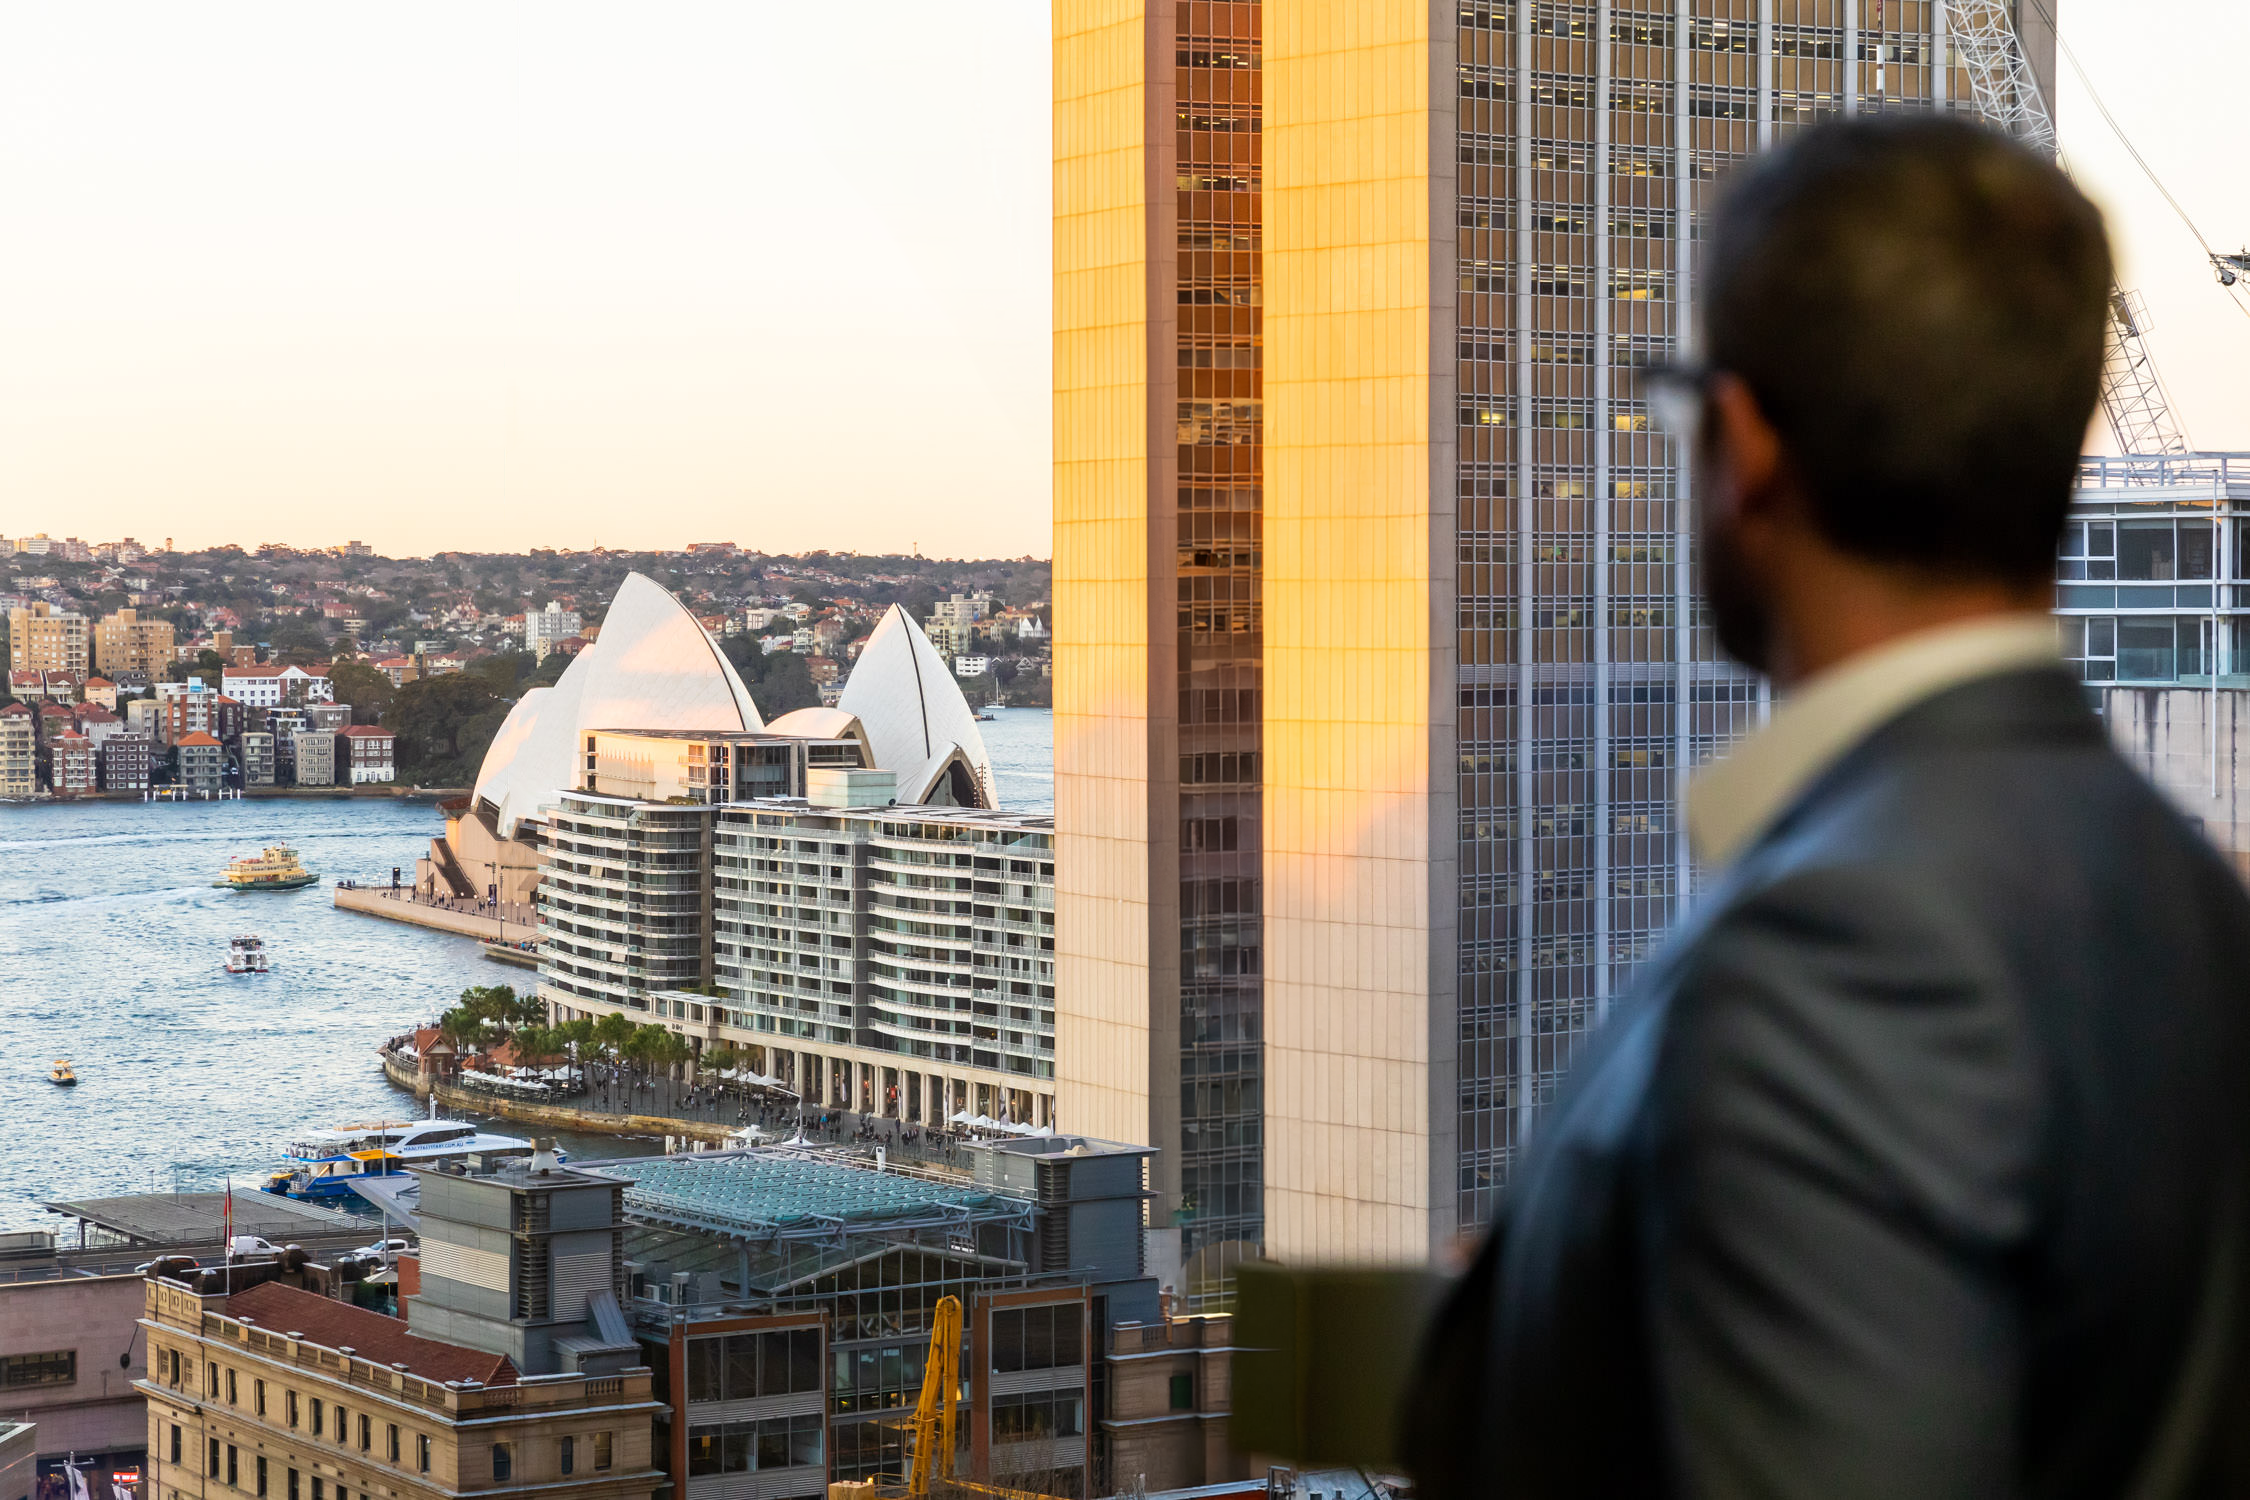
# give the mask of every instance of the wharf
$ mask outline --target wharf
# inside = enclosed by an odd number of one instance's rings
[[[383,887],[336,886],[332,891],[335,908],[425,927],[455,935],[510,944],[537,940],[537,928],[525,919],[530,909],[517,903],[496,916],[490,906],[476,902],[435,903],[418,898],[413,890]]]
[[[412,1064],[395,1056],[388,1045],[378,1049],[386,1076],[398,1087],[413,1091],[418,1098],[435,1097],[441,1105],[449,1109],[587,1133],[651,1137],[682,1136],[713,1143],[724,1143],[734,1128],[722,1123],[685,1120],[665,1116],[607,1112],[515,1099],[465,1088],[418,1074]]]

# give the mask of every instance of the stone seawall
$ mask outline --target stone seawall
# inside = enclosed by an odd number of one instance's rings
[[[537,940],[537,929],[528,923],[502,920],[475,910],[456,910],[392,895],[388,886],[346,887],[333,887],[333,904],[336,908],[421,926],[461,936],[512,943]]]
[[[434,1092],[439,1103],[450,1109],[501,1117],[514,1121],[584,1132],[648,1137],[681,1136],[722,1144],[730,1133],[728,1126],[656,1116],[607,1113],[505,1098],[419,1077],[413,1067],[385,1048],[378,1050],[386,1075],[393,1084],[425,1100]]]

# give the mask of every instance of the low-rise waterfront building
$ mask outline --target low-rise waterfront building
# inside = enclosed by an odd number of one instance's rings
[[[204,732],[191,732],[180,737],[174,744],[175,783],[193,795],[216,795],[223,783],[224,747],[216,737]]]
[[[391,732],[377,726],[347,726],[339,731],[339,754],[338,780],[353,785],[390,783],[395,779],[394,750],[395,737]]]
[[[98,751],[98,772],[101,788],[106,791],[134,793],[147,791],[151,784],[151,771],[155,744],[146,734],[127,733],[113,736],[103,741]]]
[[[337,735],[332,731],[320,729],[296,730],[290,737],[293,783],[299,786],[322,787],[335,785],[337,780]]]
[[[112,713],[117,711],[118,685],[108,677],[94,676],[87,679],[83,688],[83,701],[91,705],[96,705]]]
[[[333,702],[332,684],[325,670],[270,664],[247,666],[229,665],[222,670],[221,690],[250,707],[271,708]]]
[[[36,716],[33,710],[20,701],[0,707],[0,797],[28,798],[37,795],[38,741]]]
[[[56,734],[45,748],[49,788],[57,797],[87,796],[98,789],[96,749],[88,738],[74,729],[66,729]]]
[[[269,787],[275,785],[277,772],[275,738],[269,731],[245,730],[237,739],[237,751],[244,787]]]

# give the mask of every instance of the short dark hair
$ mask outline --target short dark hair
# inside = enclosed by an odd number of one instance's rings
[[[2113,266],[2100,214],[2052,162],[1992,130],[1938,116],[1892,115],[1819,125],[1748,166],[1730,182],[1713,217],[1703,274],[1706,362],[1744,380],[1783,439],[1829,540],[1849,553],[1941,574],[2027,581],[2050,575],[2082,440],[2099,394]]]

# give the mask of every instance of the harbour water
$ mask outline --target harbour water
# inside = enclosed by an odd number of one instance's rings
[[[529,973],[483,961],[474,942],[332,909],[329,886],[339,878],[386,882],[392,865],[411,866],[442,823],[430,802],[263,799],[189,804],[94,803],[0,809],[0,1229],[53,1226],[41,1201],[140,1191],[255,1186],[294,1133],[347,1121],[411,1115],[413,1099],[388,1085],[372,1051],[386,1036],[434,1016],[470,985],[526,983]],[[1015,708],[982,725],[1007,808],[1035,813],[1052,810],[1051,714]],[[238,894],[212,887],[229,858],[285,841],[323,880],[297,892]],[[222,970],[229,939],[247,931],[263,936],[274,960],[271,974],[232,976]],[[581,1156],[653,1148],[647,1143],[564,1139]],[[45,1081],[51,1058],[71,1057],[81,1084],[65,1090]]]

